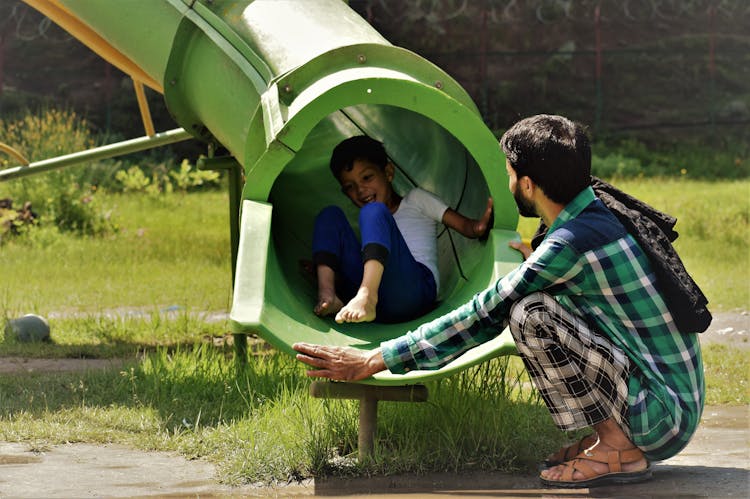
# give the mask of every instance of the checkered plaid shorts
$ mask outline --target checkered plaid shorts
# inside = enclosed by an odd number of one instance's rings
[[[535,293],[516,302],[511,309],[509,326],[519,352],[534,384],[540,392],[551,413],[554,423],[561,429],[567,431],[588,427],[611,418],[629,435],[627,420],[628,384],[630,364],[626,355],[607,338],[592,330],[587,323],[563,307],[550,295],[543,293]]]

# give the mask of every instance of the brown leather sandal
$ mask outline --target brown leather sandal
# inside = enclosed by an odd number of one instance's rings
[[[563,472],[561,480],[550,480],[540,477],[540,479],[545,486],[560,488],[584,488],[610,484],[636,483],[650,479],[652,474],[650,463],[647,462],[647,467],[643,470],[632,472],[622,472],[622,465],[636,462],[644,457],[642,451],[636,447],[620,451],[609,451],[585,450],[573,459],[562,464],[565,468]],[[588,461],[608,464],[608,473],[599,474],[586,462]],[[574,471],[580,472],[585,478],[579,480],[573,480]]]
[[[590,434],[583,437],[579,440],[568,446],[563,447],[554,454],[542,462],[542,469],[550,468],[562,464],[575,458],[579,454],[596,442],[596,434]]]

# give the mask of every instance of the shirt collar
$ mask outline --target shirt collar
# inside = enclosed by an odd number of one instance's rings
[[[589,186],[580,192],[572,201],[568,203],[558,215],[546,234],[550,234],[566,222],[576,217],[592,202],[596,199],[593,189]]]

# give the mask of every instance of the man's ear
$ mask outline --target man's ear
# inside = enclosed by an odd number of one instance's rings
[[[523,191],[531,198],[536,188],[536,185],[530,177],[524,176],[519,179],[520,186]]]
[[[392,181],[395,175],[395,168],[392,162],[389,161],[386,165],[385,168],[385,172],[387,180],[390,182]]]

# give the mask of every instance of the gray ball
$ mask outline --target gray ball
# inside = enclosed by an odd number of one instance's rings
[[[50,341],[50,328],[46,319],[40,316],[33,314],[27,314],[20,318],[7,320],[5,327],[5,335],[6,339],[12,339],[21,342],[33,342]]]

